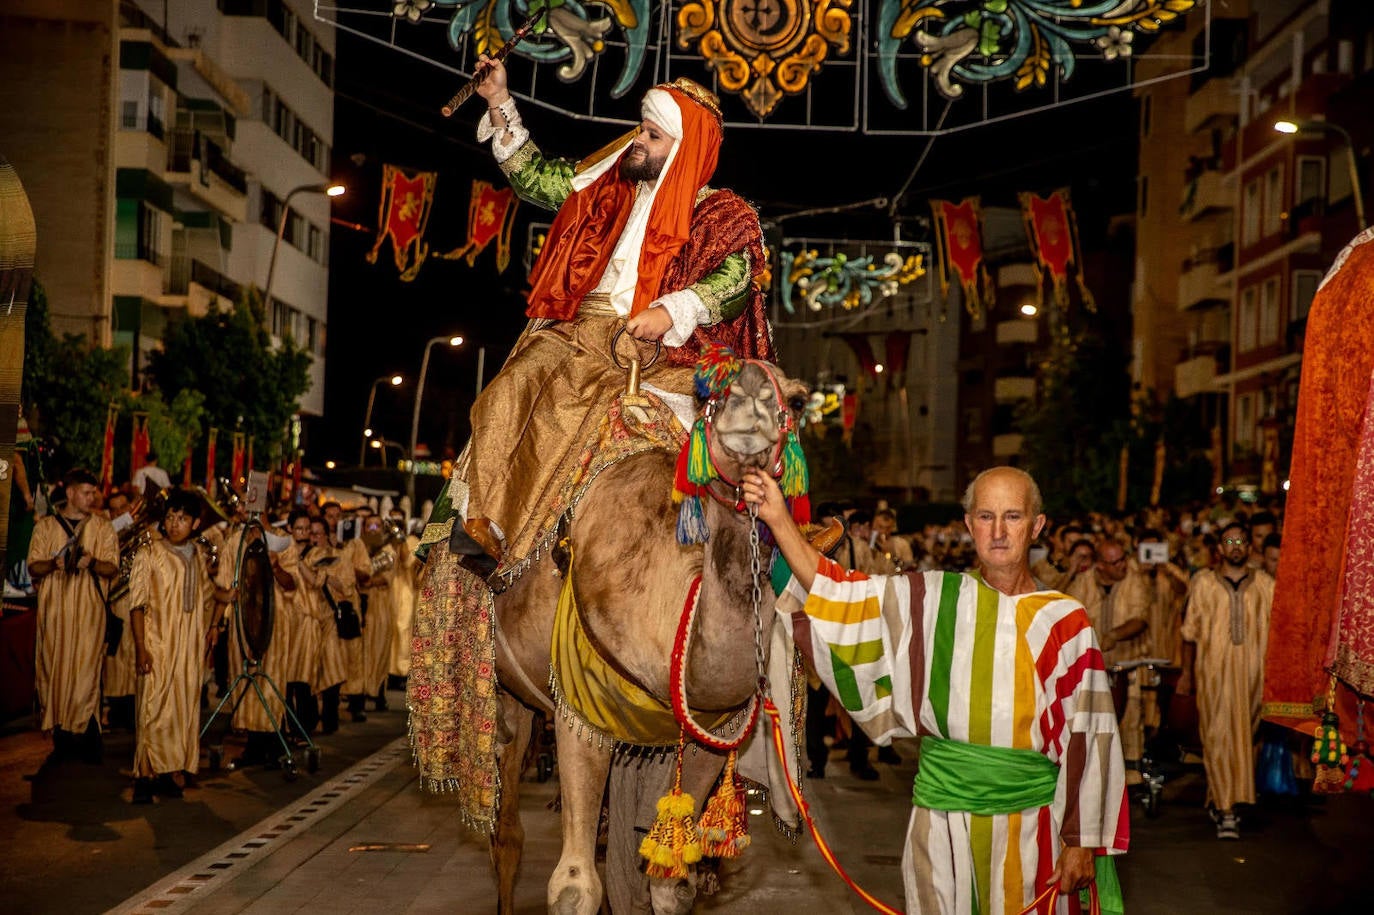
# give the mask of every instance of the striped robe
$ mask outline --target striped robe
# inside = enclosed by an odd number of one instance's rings
[[[1047,882],[1063,844],[1094,848],[1107,855],[1124,853],[1129,843],[1128,806],[1118,725],[1101,656],[1088,617],[1080,604],[1054,591],[1004,596],[970,574],[932,572],[868,578],[823,559],[809,596],[793,578],[777,605],[797,644],[855,720],[881,745],[898,736],[935,735],[976,744],[1038,751],[1060,767],[1056,800],[1048,807],[991,817],[913,808],[906,838],[903,866],[907,913],[1019,913]],[[1059,913],[1077,913],[1077,897],[1059,902]]]

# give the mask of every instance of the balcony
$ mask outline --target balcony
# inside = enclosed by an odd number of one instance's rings
[[[173,258],[169,269],[166,289],[167,295],[159,298],[160,304],[186,308],[192,316],[201,316],[213,310],[231,308],[242,296],[242,286],[200,261],[185,257]]]
[[[996,328],[996,341],[998,345],[1025,344],[1035,344],[1038,339],[1040,325],[1036,320],[1022,318],[997,322]]]
[[[1216,391],[1215,378],[1230,371],[1230,344],[1217,341],[1197,344],[1183,357],[1175,368],[1174,387],[1176,396],[1183,398]]]
[[[994,399],[999,403],[1004,403],[1021,400],[1029,400],[1034,399],[1036,392],[1036,383],[1034,377],[998,377],[994,383]]]
[[[1178,304],[1180,310],[1205,308],[1230,302],[1233,283],[1234,245],[1228,244],[1201,252],[1184,262],[1183,271],[1179,279]]]
[[[247,220],[246,173],[231,163],[220,146],[204,134],[196,131],[177,129],[169,134],[167,169],[167,179],[169,183],[183,186],[203,202],[234,221],[243,222]]]
[[[1184,198],[1180,206],[1180,214],[1192,222],[1205,217],[1231,211],[1235,205],[1234,194],[1227,185],[1226,178],[1222,172],[1208,169],[1201,172],[1195,180],[1185,185]]]
[[[1185,128],[1188,133],[1193,133],[1208,127],[1216,126],[1238,117],[1240,97],[1239,93],[1230,80],[1213,78],[1190,96],[1185,104],[1184,118]]]
[[[136,297],[155,300],[164,294],[166,256],[144,242],[116,243],[111,279],[111,290],[114,295]]]

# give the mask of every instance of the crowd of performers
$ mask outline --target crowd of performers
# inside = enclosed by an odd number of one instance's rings
[[[342,710],[349,722],[365,722],[367,704],[387,710],[386,683],[405,677],[409,663],[409,631],[415,600],[417,538],[405,532],[405,514],[396,507],[379,514],[364,503],[346,514],[338,502],[280,507],[250,524],[241,501],[229,493],[212,508],[202,491],[171,487],[155,468],[140,491],[131,483],[104,495],[91,473],[72,470],[51,491],[28,496],[40,511],[28,546],[26,567],[13,577],[36,593],[36,698],[40,728],[53,734],[52,765],[71,759],[97,764],[103,760],[102,730],[121,727],[135,733],[132,802],[181,797],[201,765],[200,734],[205,711],[234,689],[223,712],[234,709],[228,727],[244,741],[230,768],[283,765],[284,746],[303,747],[309,735],[329,735],[339,730]],[[245,540],[265,539],[273,581],[274,626],[262,656],[243,651],[235,619],[237,560]],[[235,681],[248,656],[278,689],[259,680],[265,705],[248,681]]]
[[[1072,597],[1085,607],[1116,690],[1127,785],[1141,785],[1141,761],[1148,743],[1165,730],[1168,699],[1196,696],[1200,746],[1207,779],[1207,808],[1220,839],[1238,839],[1240,823],[1236,805],[1256,803],[1255,754],[1260,725],[1261,694],[1270,615],[1281,546],[1282,506],[1242,501],[1230,494],[1207,505],[1149,509],[1134,513],[1094,513],[1048,525],[1032,550],[1030,570],[1039,584]],[[839,567],[872,575],[977,569],[973,539],[963,520],[928,524],[908,534],[897,533],[898,514],[881,502],[872,513],[848,500],[817,505],[817,521],[841,518],[845,533],[829,552]],[[829,750],[844,745],[851,773],[862,779],[878,778],[869,758],[871,744],[859,728],[850,728],[841,704],[827,696],[813,676],[807,726],[811,778],[824,778]],[[1291,754],[1300,777],[1312,777],[1306,752]],[[901,762],[891,747],[880,747],[878,761]]]

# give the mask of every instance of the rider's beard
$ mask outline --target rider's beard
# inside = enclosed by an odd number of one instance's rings
[[[620,162],[620,175],[629,181],[652,181],[658,178],[665,164],[666,157],[654,158],[641,148],[637,147],[627,152]]]

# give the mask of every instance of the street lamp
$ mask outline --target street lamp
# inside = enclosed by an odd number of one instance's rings
[[[370,446],[373,448],[382,451],[382,456],[383,466],[386,466],[385,447],[394,447],[400,452],[403,460],[406,458],[404,447],[401,443],[379,437],[371,439]]]
[[[416,455],[420,409],[432,346],[443,342],[455,350],[465,342],[461,335],[432,337],[426,344],[423,353],[420,371],[414,395],[409,443],[410,466],[407,476],[407,493],[412,511],[415,505],[415,480],[414,463]]]
[[[376,379],[371,385],[365,413],[363,436],[363,441],[360,451],[359,467],[363,466],[365,462],[367,440],[372,437],[373,431],[371,424],[372,412],[375,401],[375,395],[378,387],[383,384],[388,384],[394,387],[403,384],[404,378],[399,373]]]
[[[289,192],[282,204],[282,211],[274,243],[269,261],[269,266],[264,293],[264,312],[270,322],[271,310],[271,299],[276,261],[290,211],[289,204],[292,198],[298,194],[305,193],[323,194],[329,197],[339,197],[347,191],[342,184],[328,184],[318,183],[298,186]]]
[[[1341,125],[1325,120],[1316,120],[1296,121],[1284,119],[1274,123],[1274,130],[1280,133],[1292,135],[1304,130],[1323,130],[1335,133],[1340,136],[1346,145],[1347,161],[1354,199],[1358,229],[1362,231],[1366,226],[1364,206],[1355,145],[1350,133]]]

